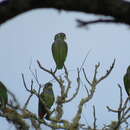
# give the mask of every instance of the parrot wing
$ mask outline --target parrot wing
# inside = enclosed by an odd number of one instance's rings
[[[39,104],[38,108],[39,106],[38,110],[38,114],[40,118],[43,118],[47,113],[47,111],[45,107],[48,107],[46,108],[50,109],[54,102],[54,95],[52,94],[44,93],[44,92],[40,95],[41,99],[39,97]],[[44,104],[42,103],[43,100]],[[42,101],[41,100],[42,98]]]

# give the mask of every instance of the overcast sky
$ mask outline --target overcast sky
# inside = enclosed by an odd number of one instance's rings
[[[108,123],[112,120],[116,119],[116,115],[107,111],[106,106],[110,106],[117,109],[119,101],[119,90],[117,86],[118,83],[123,87],[123,81],[122,79],[127,67],[130,63],[130,29],[128,26],[117,24],[99,24],[91,25],[87,28],[78,28],[75,20],[77,19],[89,20],[99,18],[98,16],[91,15],[87,15],[82,13],[66,12],[62,11],[62,13],[52,9],[41,9],[39,10],[35,10],[21,15],[7,22],[0,27],[0,40],[1,38],[0,57],[1,60],[0,65],[0,79],[3,83],[7,85],[8,89],[15,93],[22,106],[24,104],[29,94],[28,94],[23,86],[21,75],[21,73],[24,73],[26,78],[27,83],[29,84],[32,77],[29,68],[30,63],[32,63],[32,69],[37,69],[40,83],[45,83],[52,79],[52,77],[46,73],[41,71],[36,64],[36,60],[39,59],[44,66],[48,68],[55,68],[55,64],[53,60],[51,51],[51,47],[54,37],[56,33],[62,32],[66,33],[68,46],[69,49],[67,59],[65,63],[67,67],[70,72],[70,76],[72,80],[72,85],[73,87],[70,96],[75,91],[76,87],[76,75],[77,77],[76,69],[80,67],[88,51],[91,49],[91,51],[84,65],[87,75],[91,81],[93,75],[95,64],[97,64],[99,61],[101,65],[97,75],[100,76],[105,73],[115,58],[116,62],[115,67],[110,75],[107,79],[103,81],[97,86],[97,90],[93,99],[89,103],[85,105],[84,110],[82,117],[82,123],[87,123],[91,126],[93,117],[92,114],[92,107],[95,103],[97,119],[97,126],[102,127],[104,123]],[[78,104],[80,99],[85,96],[86,92],[83,86],[81,85],[80,92],[75,100],[71,104],[71,109],[70,104],[66,104],[65,107],[64,118],[69,120],[73,119],[73,117],[77,109],[76,108]],[[37,114],[37,98],[33,97],[28,107],[28,109]],[[14,130],[11,124],[6,125],[6,121],[0,118],[0,129],[8,130],[9,129]],[[57,82],[53,82],[55,95],[57,96],[59,93],[59,89],[56,83]],[[126,93],[123,88],[123,96],[124,100],[127,96]],[[87,83],[82,79],[84,83],[88,87],[89,87]],[[63,72],[62,70],[59,74]]]

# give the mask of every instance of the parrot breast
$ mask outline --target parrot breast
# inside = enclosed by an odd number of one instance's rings
[[[44,88],[44,90],[40,95],[41,99],[39,98],[38,114],[41,119],[47,114],[46,106],[49,110],[53,104],[55,99],[54,96],[53,90],[51,89],[48,90],[47,88]],[[43,100],[44,104],[42,103]],[[42,98],[42,101],[41,100]]]
[[[124,83],[125,89],[129,97],[130,95],[130,74],[126,74],[124,77]]]
[[[52,46],[52,51],[53,57],[55,61],[57,68],[58,69],[62,69],[64,65],[64,61],[65,62],[68,50],[67,44],[64,40],[58,39],[56,40],[55,41]]]
[[[8,99],[7,90],[5,86],[1,81],[0,83],[0,106],[1,108],[5,108],[7,103],[8,103]]]

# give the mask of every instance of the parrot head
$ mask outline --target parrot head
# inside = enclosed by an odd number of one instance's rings
[[[43,89],[52,90],[52,83],[48,82],[49,83],[46,83]]]
[[[65,40],[66,38],[66,37],[65,33],[61,33],[63,32],[56,34],[54,40],[60,39]]]
[[[127,70],[127,74],[130,74],[130,66],[128,66]]]

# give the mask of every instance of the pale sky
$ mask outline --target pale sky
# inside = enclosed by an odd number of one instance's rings
[[[110,75],[107,79],[103,81],[97,86],[97,90],[93,99],[89,103],[85,105],[83,115],[86,119],[88,124],[91,125],[93,120],[92,111],[92,107],[95,103],[97,119],[97,124],[99,128],[103,126],[103,124],[108,123],[112,120],[116,119],[116,114],[111,113],[107,111],[106,106],[109,106],[113,108],[117,108],[119,101],[119,90],[117,86],[118,83],[123,87],[123,82],[122,78],[126,71],[127,66],[130,64],[130,28],[127,26],[119,24],[99,24],[91,25],[87,28],[78,28],[75,19],[79,19],[88,20],[99,18],[98,16],[91,15],[87,15],[82,13],[66,12],[65,11],[59,12],[55,10],[51,9],[39,9],[21,15],[7,22],[0,27],[0,37],[1,41],[0,56],[1,61],[0,72],[0,80],[4,82],[10,90],[16,94],[16,96],[21,104],[22,105],[24,104],[29,94],[28,93],[23,86],[21,75],[21,73],[24,73],[28,84],[30,83],[29,81],[32,77],[29,70],[29,66],[32,61],[32,68],[38,70],[39,79],[40,83],[46,83],[53,78],[46,73],[41,71],[36,64],[36,60],[39,59],[44,66],[48,68],[55,68],[55,64],[52,57],[51,48],[54,36],[57,33],[62,32],[66,33],[68,46],[69,50],[66,62],[65,63],[70,71],[70,75],[72,82],[73,87],[70,96],[76,88],[76,69],[80,67],[88,51],[91,49],[91,53],[90,53],[84,66],[89,79],[92,79],[93,74],[95,65],[100,61],[101,65],[99,70],[98,77],[105,73],[116,57],[116,62],[115,67]],[[77,109],[76,108],[78,104],[80,99],[84,97],[86,93],[84,87],[81,85],[80,92],[75,100],[71,103],[65,105],[64,119],[72,120],[75,113]],[[34,96],[29,104],[28,109],[37,114],[37,98]],[[0,129],[9,130],[7,129],[14,130],[11,124],[6,123],[6,121],[0,118]],[[53,82],[55,95],[57,96],[59,93],[59,89],[56,83],[57,82]],[[123,88],[123,98],[126,99],[126,93]],[[80,122],[84,123],[86,122],[83,117]],[[89,87],[85,81],[83,78],[83,82]],[[62,70],[59,74],[63,72]],[[46,130],[50,130],[49,128]]]

